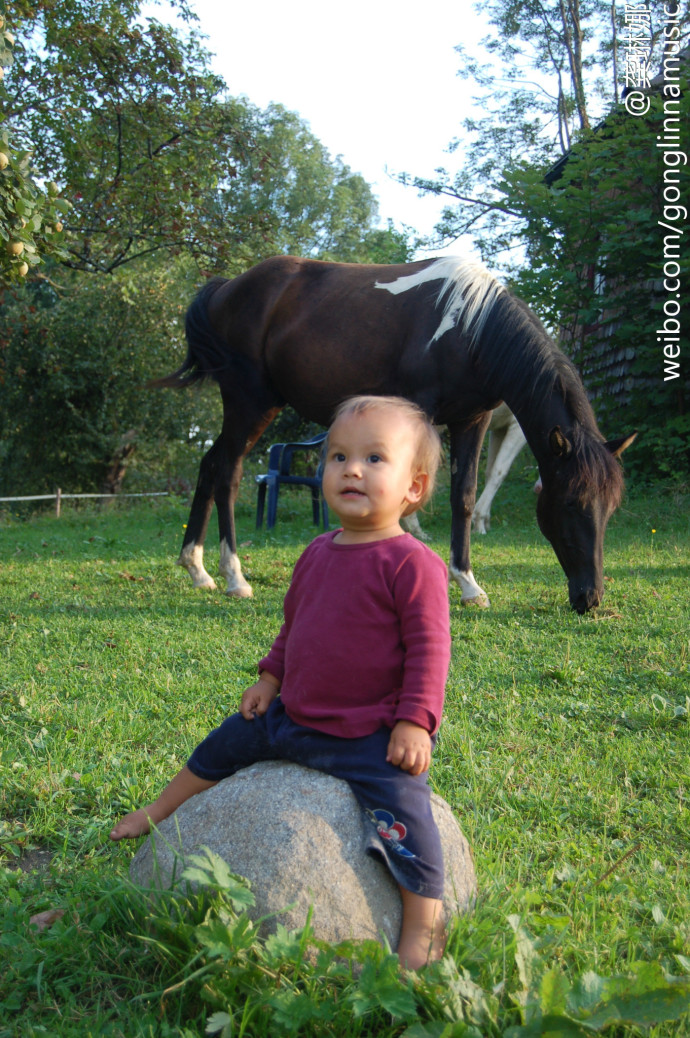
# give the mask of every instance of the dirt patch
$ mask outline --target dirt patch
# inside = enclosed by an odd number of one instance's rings
[[[46,849],[39,848],[27,851],[16,863],[16,866],[25,873],[36,871],[40,872],[47,871],[51,863],[53,856],[53,852]]]

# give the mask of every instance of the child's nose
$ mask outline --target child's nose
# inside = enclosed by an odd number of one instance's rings
[[[344,467],[344,474],[347,476],[360,476],[362,469],[361,462],[358,458],[348,457]]]

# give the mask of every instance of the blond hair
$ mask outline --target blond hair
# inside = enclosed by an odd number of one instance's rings
[[[410,423],[416,435],[416,450],[413,462],[413,475],[423,473],[428,476],[428,484],[420,501],[406,509],[403,515],[409,515],[423,507],[432,495],[442,455],[442,444],[438,431],[422,408],[406,398],[394,396],[359,395],[348,398],[339,404],[333,415],[331,426],[339,418],[351,415],[360,415],[375,411],[394,411]],[[327,449],[328,438],[323,446]]]

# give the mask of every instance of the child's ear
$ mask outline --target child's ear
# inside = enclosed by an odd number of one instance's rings
[[[418,472],[413,478],[405,498],[408,504],[415,506],[423,499],[428,489],[429,483],[429,475],[424,472]]]

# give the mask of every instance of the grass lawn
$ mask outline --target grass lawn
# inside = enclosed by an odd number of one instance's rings
[[[156,795],[200,738],[237,704],[280,624],[282,599],[295,559],[314,534],[306,492],[284,495],[272,534],[254,531],[254,489],[247,479],[238,513],[243,564],[256,596],[246,601],[194,590],[185,572],[174,567],[187,515],[186,502],[169,498],[97,511],[63,506],[63,517],[0,518],[0,879],[3,905],[0,944],[0,1036],[392,1035],[427,1036],[638,1034],[690,1035],[690,756],[688,752],[690,497],[667,489],[631,490],[606,533],[604,602],[596,614],[580,617],[568,608],[566,581],[534,518],[531,468],[517,464],[495,502],[493,530],[473,541],[473,570],[491,598],[492,609],[461,608],[459,589],[450,588],[453,653],[445,718],[431,770],[431,784],[452,806],[474,850],[481,895],[474,913],[454,923],[445,960],[416,979],[398,977],[396,958],[373,945],[352,949],[350,959],[323,947],[315,964],[302,956],[308,932],[257,941],[241,913],[243,890],[218,874],[200,894],[152,899],[128,885],[127,866],[134,849],[107,839],[113,818]],[[438,553],[447,559],[450,510],[442,491],[423,522]],[[29,919],[49,910],[59,916],[41,931]],[[206,568],[215,572],[218,540],[211,535]]]

